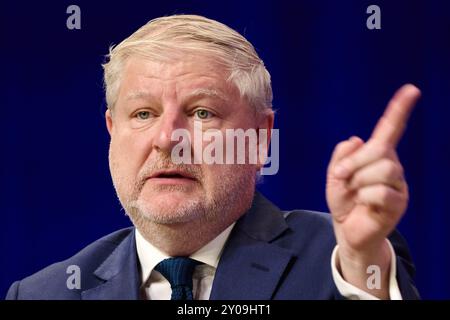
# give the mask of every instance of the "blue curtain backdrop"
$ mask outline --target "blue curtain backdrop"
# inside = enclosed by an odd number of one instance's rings
[[[105,104],[102,89],[102,62],[110,44],[119,42],[151,18],[177,13],[195,13],[222,21],[245,35],[255,46],[272,74],[275,107],[277,111],[276,127],[280,129],[280,170],[277,175],[266,177],[260,190],[283,209],[300,208],[327,211],[324,195],[325,171],[332,150],[337,142],[355,134],[367,139],[395,89],[406,82],[413,82],[423,90],[423,97],[415,110],[399,149],[410,186],[411,199],[408,211],[399,228],[408,241],[417,267],[417,285],[424,298],[450,299],[450,207],[449,203],[450,159],[450,1],[442,1],[130,1],[119,3],[108,1],[69,1],[25,3],[11,0],[0,3],[0,211],[2,220],[0,239],[0,296],[4,296],[10,283],[35,272],[51,263],[67,258],[91,242],[112,231],[130,225],[114,195],[107,162],[108,136],[104,123]],[[81,7],[81,30],[68,30],[66,9],[71,3]],[[366,9],[372,3],[381,7],[381,30],[368,30]]]

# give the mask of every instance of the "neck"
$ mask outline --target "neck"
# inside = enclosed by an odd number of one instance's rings
[[[242,215],[246,211],[236,216],[229,217],[228,219],[215,222],[209,221],[198,220],[187,223],[173,224],[159,224],[149,221],[145,221],[145,223],[134,223],[139,230],[143,237],[154,246],[163,252],[170,256],[189,256],[203,247],[215,238]]]

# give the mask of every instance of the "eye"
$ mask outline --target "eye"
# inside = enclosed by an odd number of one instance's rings
[[[207,119],[213,116],[213,115],[210,111],[203,109],[197,109],[194,113],[197,118],[202,120]]]
[[[141,120],[146,120],[150,118],[150,112],[148,111],[138,111],[140,112],[136,113],[136,117]]]

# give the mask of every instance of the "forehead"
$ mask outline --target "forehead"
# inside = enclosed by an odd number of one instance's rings
[[[124,67],[122,75],[121,84],[120,95],[130,95],[136,92],[145,91],[155,95],[166,94],[170,92],[174,92],[178,94],[189,91],[199,90],[208,90],[222,93],[228,95],[235,95],[237,90],[232,84],[227,81],[228,75],[228,71],[221,65],[210,58],[190,55],[186,55],[179,59],[175,59],[166,61],[155,61],[143,58],[133,57],[129,58]]]

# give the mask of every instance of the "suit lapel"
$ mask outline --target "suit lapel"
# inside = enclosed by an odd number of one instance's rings
[[[134,300],[139,299],[139,282],[140,284],[136,249],[134,228],[133,231],[124,239],[104,262],[100,266],[94,273],[95,276],[104,282],[98,286],[86,290],[81,293],[82,299],[94,300]]]
[[[276,238],[288,229],[282,213],[278,208],[256,191],[251,209],[238,221],[225,247],[216,272],[210,299],[260,299],[264,300],[272,298],[284,271],[293,257],[293,253],[270,242]]]

